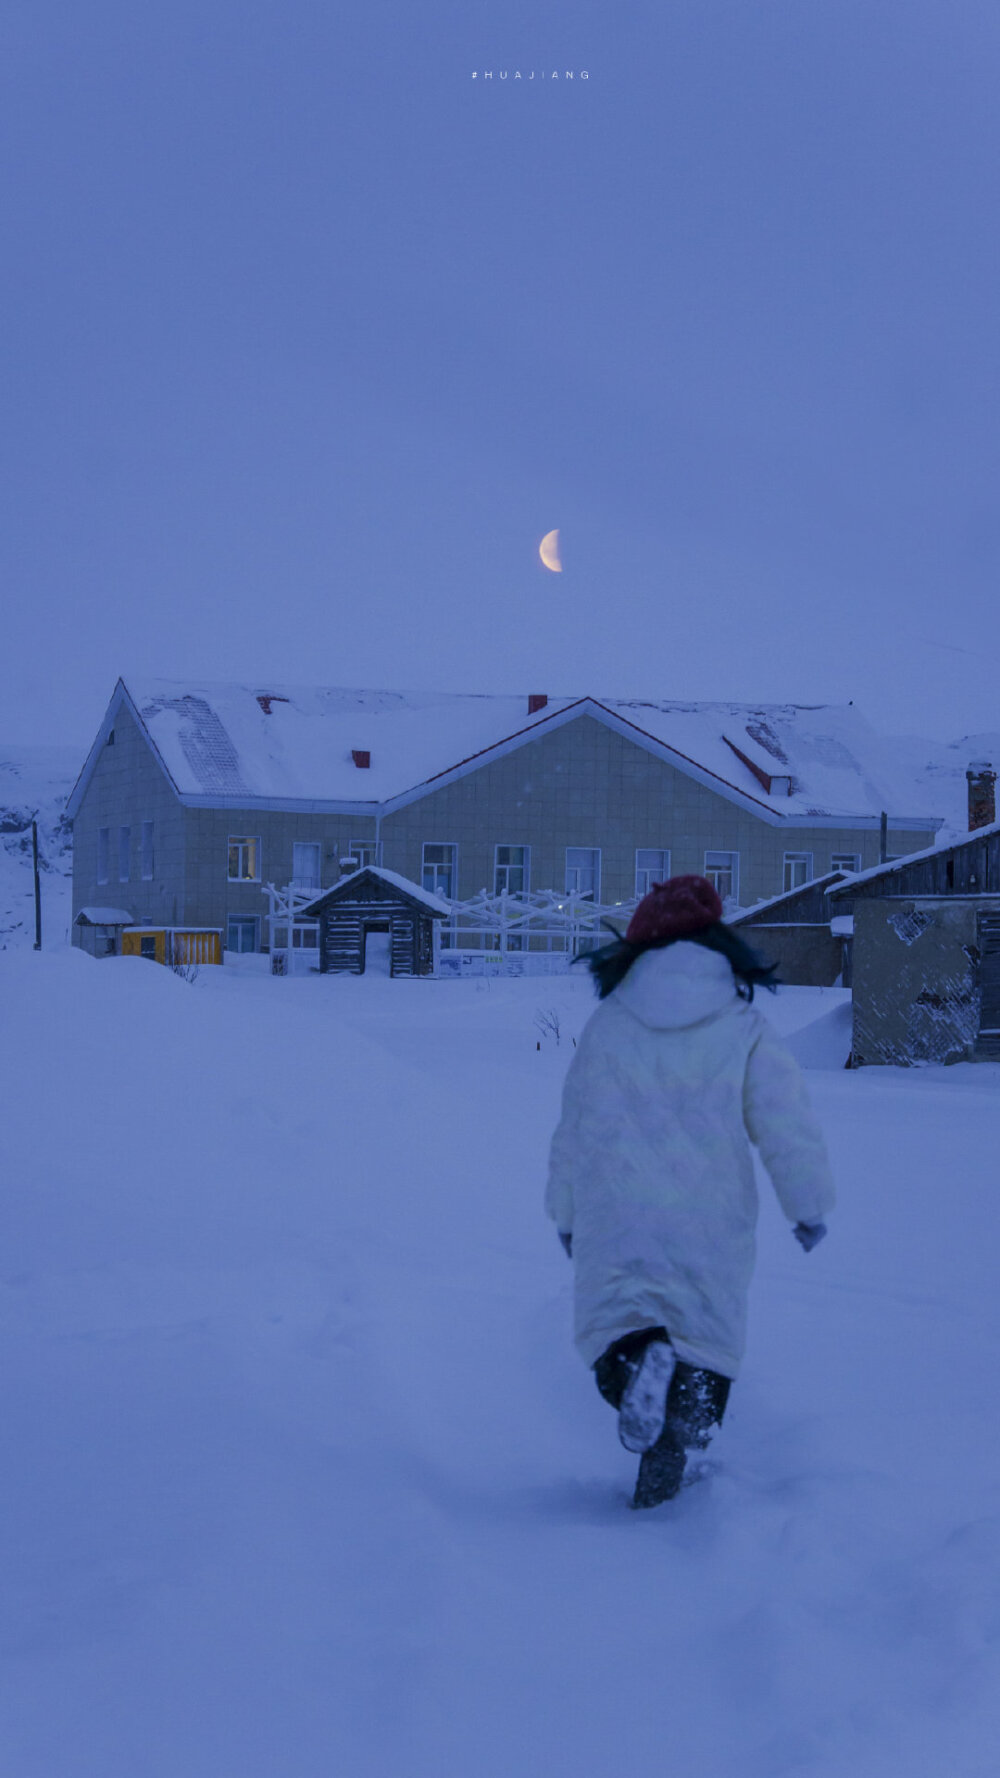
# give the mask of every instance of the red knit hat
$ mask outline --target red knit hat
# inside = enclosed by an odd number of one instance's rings
[[[633,914],[625,935],[630,943],[650,944],[680,938],[702,931],[721,920],[723,907],[717,891],[705,877],[696,875],[677,876],[654,886],[641,900]]]

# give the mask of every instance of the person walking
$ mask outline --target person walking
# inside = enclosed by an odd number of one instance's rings
[[[641,1455],[633,1506],[648,1509],[677,1494],[689,1450],[704,1449],[722,1417],[743,1356],[758,1207],[751,1144],[757,1147],[796,1240],[809,1252],[823,1236],[835,1194],[824,1143],[796,1061],[752,1002],[756,985],[775,990],[774,973],[722,919],[722,902],[708,879],[688,874],[655,885],[638,904],[625,934],[587,958],[601,1000],[583,1032],[566,1077],[560,1120],[552,1139],[545,1207],[574,1266],[575,1342],[603,1397],[618,1411],[619,1436],[627,1449]]]

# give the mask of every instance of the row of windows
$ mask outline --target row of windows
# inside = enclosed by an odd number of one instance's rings
[[[424,888],[448,899],[457,898],[457,844],[425,843],[423,848],[422,879]],[[599,902],[601,898],[601,849],[566,847],[564,889],[567,894],[580,894]],[[521,894],[530,890],[530,847],[499,846],[495,848],[494,893]],[[739,853],[709,849],[704,855],[704,873],[724,902],[739,898]],[[670,876],[671,856],[669,849],[638,848],[635,854],[634,892],[637,899]],[[783,870],[783,893],[805,885],[814,877],[814,855],[810,852],[785,852]],[[831,854],[830,870],[859,871],[860,854]]]
[[[426,842],[422,850],[422,887],[449,900],[457,897],[457,843]],[[596,848],[566,847],[564,891],[601,901],[601,850]],[[494,893],[523,894],[530,891],[530,846],[497,845],[494,850]],[[261,881],[261,840],[253,836],[230,836],[228,843],[228,880],[257,882]],[[709,850],[704,855],[704,872],[724,901],[739,897],[739,853]],[[670,849],[638,848],[635,854],[634,894],[639,898],[670,875]],[[321,846],[315,842],[293,843],[292,880],[301,890],[319,889],[321,885]],[[803,886],[815,876],[813,852],[785,852],[782,892]],[[154,875],[153,821],[143,821],[140,828],[139,859],[141,881],[151,881]],[[132,827],[125,825],[118,827],[118,882],[130,881],[132,862]],[[98,829],[97,882],[105,885],[110,879],[112,828]],[[371,845],[352,845],[342,864],[356,868],[373,863],[376,849]],[[860,854],[832,853],[830,870],[860,870]]]
[[[151,881],[154,876],[154,822],[142,821],[139,832],[139,858],[140,880]],[[122,883],[130,882],[132,874],[132,828],[128,824],[117,827],[117,880]],[[112,828],[102,828],[98,830],[97,862],[97,884],[107,884],[110,880],[112,841]]]

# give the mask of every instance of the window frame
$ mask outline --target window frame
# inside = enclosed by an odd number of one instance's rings
[[[131,824],[120,824],[118,828],[118,883],[128,884],[131,880]]]
[[[564,892],[567,896],[575,894],[582,894],[593,901],[596,906],[601,905],[602,853],[601,847],[567,846],[565,850],[564,873]],[[590,893],[570,886],[570,873],[582,867],[570,864],[570,853],[587,854],[597,862],[594,868],[594,887]]]
[[[154,822],[150,820],[143,820],[141,824],[140,841],[140,879],[146,882],[153,881],[155,872],[154,833]]]
[[[857,874],[861,868],[861,853],[841,853],[831,854],[830,865],[831,871],[838,870],[848,871],[852,874]],[[844,861],[849,858],[853,861],[849,867]]]
[[[634,889],[635,899],[640,899],[649,892],[652,885],[651,881],[644,887],[640,887],[640,872],[648,874],[652,880],[662,881],[669,878],[671,866],[671,848],[636,847],[635,852]],[[667,863],[662,875],[659,870],[655,873],[655,880],[650,867],[640,867],[639,860],[641,853],[649,854],[654,853]]]
[[[706,849],[704,856],[703,873],[716,889],[724,905],[728,902],[739,903],[740,852],[721,849]],[[724,894],[714,879],[712,872],[728,871],[731,878],[731,888],[728,894]],[[729,865],[721,865],[709,861],[727,859],[731,861]]]
[[[439,895],[443,900],[458,901],[458,842],[422,841],[421,860],[421,886],[425,892]],[[436,883],[428,884],[426,880],[427,869],[434,871],[443,867],[443,861],[428,861],[427,852],[429,848],[451,851],[451,886],[446,892]]]
[[[244,834],[242,835],[229,835],[227,842],[227,881],[232,882],[261,882],[262,876],[261,837]],[[233,848],[255,847],[255,874],[237,872],[235,875],[232,870],[233,856]]]
[[[499,895],[503,893],[525,895],[530,894],[530,878],[531,848],[529,844],[516,845],[505,842],[494,844],[494,895]],[[502,889],[500,885],[500,872],[520,871],[522,876],[522,884],[520,889],[511,889],[506,881]],[[520,852],[522,856],[521,866],[516,866],[509,863],[501,864],[499,858],[500,850]]]
[[[815,880],[814,855],[813,851],[785,851],[783,855],[783,881],[782,894],[791,893],[806,886],[810,882]],[[789,875],[797,866],[805,864],[806,873],[801,881],[789,881]]]
[[[292,841],[292,851],[291,883],[303,888],[320,890],[322,886],[322,844],[318,841]],[[296,869],[296,852],[308,847],[315,857],[315,875],[301,876]]]
[[[374,842],[359,842],[348,842],[345,854],[340,860],[341,868],[349,861],[354,862],[354,869],[375,868],[376,862],[376,847]],[[359,854],[371,855],[359,857]]]
[[[225,948],[233,954],[240,955],[256,954],[260,948],[260,941],[259,920],[258,916],[239,913],[228,913],[226,927],[226,943]],[[245,949],[241,946],[234,950],[229,941],[234,924],[243,927],[252,926],[253,934],[253,943],[249,949]]]
[[[107,885],[110,880],[110,827],[102,827],[97,829],[97,855],[96,880],[99,885]]]

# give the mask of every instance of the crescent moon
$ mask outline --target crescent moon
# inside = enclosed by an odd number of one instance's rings
[[[539,554],[542,562],[550,570],[554,572],[562,572],[562,565],[559,553],[560,530],[556,529],[551,531],[543,538],[539,547]]]

